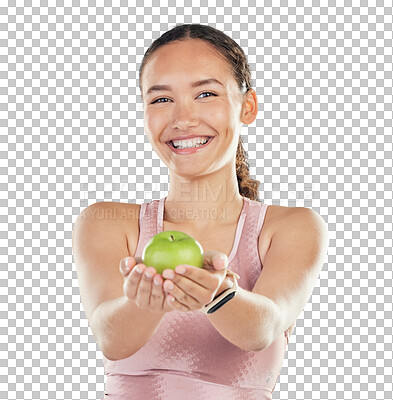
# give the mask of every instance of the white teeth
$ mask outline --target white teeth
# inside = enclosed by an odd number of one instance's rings
[[[199,147],[206,143],[210,139],[207,137],[198,137],[194,138],[185,140],[173,140],[172,142],[175,148],[183,149],[186,148]]]

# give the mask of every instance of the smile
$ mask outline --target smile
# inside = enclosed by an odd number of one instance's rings
[[[214,138],[215,137],[197,137],[192,139],[180,140],[175,140],[167,142],[168,145],[173,152],[177,154],[189,154],[194,153],[203,149],[209,145]]]

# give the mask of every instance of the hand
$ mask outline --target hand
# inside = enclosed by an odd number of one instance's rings
[[[124,279],[123,290],[126,297],[137,305],[141,309],[159,313],[165,313],[173,310],[165,299],[165,293],[162,286],[163,280],[162,276],[152,267],[147,267],[142,263],[140,258],[126,257],[120,261],[119,269]],[[151,273],[150,277],[146,276],[146,272]]]
[[[169,293],[167,296],[167,302],[172,309],[185,312],[199,310],[204,306],[212,301],[219,289],[226,285],[222,291],[229,286],[226,282],[226,273],[228,265],[228,257],[223,253],[215,251],[204,252],[204,264],[203,268],[199,268],[189,265],[180,265],[176,267],[175,272],[170,269],[164,270],[162,276],[166,279],[163,286],[165,291]]]

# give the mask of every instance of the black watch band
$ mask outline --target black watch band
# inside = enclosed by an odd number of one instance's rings
[[[241,278],[237,274],[229,270],[227,272],[227,277],[232,278],[234,283],[233,287],[229,288],[213,299],[213,301],[204,306],[201,310],[204,314],[212,314],[220,308],[229,301],[234,298],[238,289],[237,279]]]

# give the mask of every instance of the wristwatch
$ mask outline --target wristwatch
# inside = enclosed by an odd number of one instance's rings
[[[235,297],[238,287],[237,279],[240,279],[240,276],[232,271],[228,270],[226,276],[233,280],[233,286],[227,289],[223,292],[215,297],[212,301],[204,306],[201,310],[204,314],[211,314],[216,311],[226,303]]]

